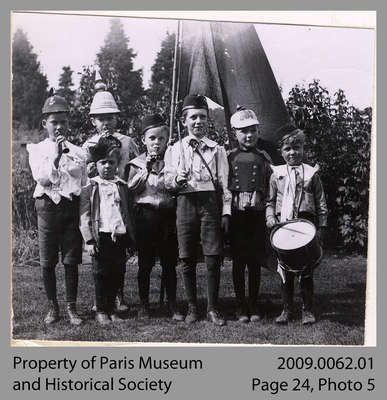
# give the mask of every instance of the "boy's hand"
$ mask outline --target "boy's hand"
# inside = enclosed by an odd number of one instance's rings
[[[58,168],[59,162],[60,159],[63,153],[64,146],[64,142],[66,139],[64,135],[57,135],[55,143],[56,143],[55,150],[55,156],[54,163],[56,168]]]
[[[97,246],[94,244],[85,244],[85,249],[87,253],[91,256],[95,256],[98,252]]]
[[[269,217],[266,222],[266,225],[268,229],[272,229],[277,223],[277,221],[275,217]]]
[[[152,169],[153,164],[156,160],[157,155],[155,154],[157,153],[149,153],[146,158],[146,167],[148,171],[151,171]]]
[[[223,231],[226,236],[229,234],[230,230],[230,216],[228,215],[224,215],[223,214],[221,223],[222,229]]]
[[[188,172],[186,171],[179,171],[176,177],[176,183],[179,185],[177,186],[183,187],[187,185],[188,177]]]

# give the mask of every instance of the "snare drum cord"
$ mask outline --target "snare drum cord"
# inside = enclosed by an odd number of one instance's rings
[[[294,188],[292,185],[292,181],[291,176],[289,170],[289,165],[287,165],[287,171],[289,182],[289,188],[290,188],[293,199],[293,218],[298,218],[298,214],[300,206],[301,201],[301,197],[303,193],[304,187],[304,165],[300,165],[302,166],[302,170],[301,191],[298,203],[296,208],[296,200],[297,180],[296,171],[297,171],[294,167],[295,179],[295,184]]]

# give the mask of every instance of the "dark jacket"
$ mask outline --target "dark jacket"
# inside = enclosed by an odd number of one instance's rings
[[[80,199],[80,230],[86,244],[98,243],[99,239],[100,204],[100,200],[98,183],[94,181],[90,181],[89,184],[82,188]],[[129,209],[129,198],[128,189],[124,181],[117,182],[120,198],[120,210],[126,229],[126,234],[128,247],[134,246],[134,235],[133,218]]]

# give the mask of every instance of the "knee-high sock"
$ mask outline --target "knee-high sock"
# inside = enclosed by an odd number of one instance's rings
[[[56,283],[55,266],[50,266],[52,267],[43,267],[42,270],[42,276],[46,294],[49,301],[56,301],[57,299]]]
[[[232,266],[232,273],[234,289],[239,308],[245,306],[245,271],[246,263],[243,258],[234,258]]]
[[[247,264],[248,270],[248,277],[249,299],[249,305],[251,306],[255,306],[257,302],[259,292],[261,272],[261,268],[258,262],[259,261],[255,259],[251,259],[250,261],[249,259]]]
[[[78,280],[78,265],[64,264],[65,269],[65,273],[66,295],[66,301],[69,302],[73,302],[75,303],[77,298]]]
[[[313,290],[314,292],[313,277],[309,276],[304,278],[302,276],[300,282],[300,286],[302,297],[303,303],[303,307],[305,311],[311,311],[311,310],[313,306]]]
[[[208,303],[207,308],[209,311],[215,309],[217,305],[219,288],[220,278],[220,256],[205,256],[205,262],[207,266],[207,293]]]
[[[192,305],[196,305],[197,298],[196,281],[196,260],[193,258],[184,258],[182,266],[183,276],[184,283],[186,296],[188,303]]]

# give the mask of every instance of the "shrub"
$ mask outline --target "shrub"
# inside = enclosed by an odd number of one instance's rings
[[[287,103],[288,110],[295,124],[306,132],[306,156],[311,164],[318,163],[321,168],[320,172],[326,193],[329,213],[329,227],[333,241],[346,246],[346,248],[367,252],[368,210],[370,161],[370,146],[372,115],[371,107],[362,111],[350,105],[343,91],[339,90],[331,97],[328,91],[320,85],[318,80],[315,80],[306,87],[297,85],[290,91]]]

